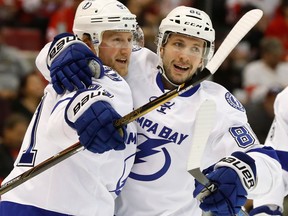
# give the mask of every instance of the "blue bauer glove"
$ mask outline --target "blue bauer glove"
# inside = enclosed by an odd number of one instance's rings
[[[98,79],[102,77],[104,73],[103,65],[101,61],[91,50],[87,45],[74,35],[69,33],[63,33],[56,36],[53,41],[50,47],[47,58],[47,64],[50,71],[51,81],[55,90],[58,94],[62,94],[65,90],[72,91],[75,89],[83,89],[86,87],[90,86],[92,82],[91,78],[94,77]]]
[[[207,178],[213,183],[217,186],[217,190],[210,194],[201,201],[200,208],[204,211],[209,211],[215,216],[228,216],[235,215],[239,212],[241,208],[245,203],[247,199],[247,192],[255,187],[256,168],[254,159],[242,152],[235,152],[230,156],[226,157],[220,160],[214,167],[214,171],[207,174]],[[192,196],[196,197],[202,190],[205,190],[205,187],[195,180],[195,189]]]
[[[126,146],[124,141],[125,141],[127,136],[126,127],[123,127],[119,129],[115,128],[113,124],[114,120],[118,119],[121,117],[112,107],[108,102],[102,101],[97,101],[90,106],[75,122],[73,127],[77,130],[77,134],[79,135],[79,141],[85,148],[94,153],[103,153],[112,149],[117,150],[124,150]],[[123,132],[123,136],[119,134]]]

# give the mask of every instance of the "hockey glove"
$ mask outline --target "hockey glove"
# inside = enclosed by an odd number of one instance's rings
[[[92,104],[76,121],[74,124],[74,128],[76,129],[79,136],[79,141],[85,148],[94,153],[103,153],[112,149],[117,150],[121,150],[125,149],[125,141],[127,134],[125,127],[122,127],[120,130],[121,134],[123,131],[123,136],[120,136],[119,129],[114,128],[113,121],[121,117],[112,107],[108,102],[102,101],[98,101]]]
[[[249,213],[249,216],[261,216],[259,215],[264,216],[264,215],[271,216],[282,216],[282,214],[280,210],[280,207],[273,205],[266,206],[265,204],[265,206],[261,206],[251,210]]]
[[[88,46],[73,34],[63,33],[56,36],[53,41],[50,47],[47,59],[47,64],[50,71],[51,81],[55,90],[58,94],[62,94],[65,90],[72,91],[76,88],[77,89],[83,89],[86,87],[90,86],[92,82],[91,77],[99,78],[103,76],[104,70],[103,65],[100,59],[92,52]]]
[[[237,214],[245,203],[247,199],[247,192],[255,186],[255,181],[256,169],[254,160],[249,156],[242,152],[234,152],[232,156],[226,157],[220,160],[214,167],[214,171],[210,172],[207,176],[208,179],[217,186],[217,190],[212,193],[203,199],[200,208],[204,211],[210,211],[213,215],[218,216],[229,216]],[[193,195],[195,198],[203,189],[204,191],[204,186],[195,180],[195,189]]]

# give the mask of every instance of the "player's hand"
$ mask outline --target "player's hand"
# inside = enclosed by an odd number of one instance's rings
[[[255,186],[255,181],[256,169],[254,160],[249,156],[242,152],[234,152],[232,156],[226,157],[220,160],[214,167],[214,171],[210,172],[207,176],[208,179],[217,186],[217,190],[210,194],[201,201],[200,208],[204,211],[210,211],[213,215],[218,216],[228,216],[235,215],[239,212],[241,208],[245,203],[247,199],[247,192]],[[195,189],[192,196],[196,197],[205,187],[195,180]]]
[[[112,149],[117,150],[121,150],[125,149],[125,140],[127,135],[126,128],[122,127],[123,136],[120,136],[119,129],[114,128],[113,121],[121,117],[112,107],[108,102],[102,101],[98,101],[90,106],[76,121],[74,124],[74,128],[76,129],[79,136],[79,141],[85,148],[94,153],[103,153]]]
[[[103,76],[104,70],[103,65],[100,59],[92,52],[88,46],[74,35],[69,33],[63,33],[56,36],[51,44],[47,58],[47,64],[50,71],[51,81],[55,90],[58,94],[62,94],[65,90],[72,91],[75,89],[83,89],[86,87],[90,86],[92,82],[91,77],[99,78]]]
[[[263,206],[260,206],[254,209],[253,209],[249,212],[249,216],[282,216],[282,213],[280,207],[275,205],[267,205]]]

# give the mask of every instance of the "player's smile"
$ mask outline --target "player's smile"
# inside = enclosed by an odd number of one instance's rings
[[[120,58],[116,58],[116,60],[115,61],[121,65],[125,65],[125,67],[128,63],[128,62],[127,58],[122,58],[124,57]]]
[[[129,59],[124,55],[120,55],[122,56],[116,57],[114,59],[114,67],[113,67],[121,76],[125,76],[127,73],[128,69]]]
[[[186,66],[178,64],[173,64],[174,70],[177,72],[184,73],[182,72],[186,72],[191,68],[188,66]]]

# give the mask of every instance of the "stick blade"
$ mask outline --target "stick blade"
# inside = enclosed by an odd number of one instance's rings
[[[193,142],[191,147],[187,165],[187,169],[188,171],[200,167],[202,157],[208,138],[210,134],[215,121],[216,109],[216,105],[214,101],[210,100],[206,100],[201,104],[196,116],[194,132],[193,137]]]
[[[249,11],[241,17],[241,18],[232,29],[221,44],[217,51],[213,57],[208,63],[206,67],[207,68],[208,68],[211,73],[214,74],[222,63],[236,46],[252,28],[256,25],[263,15],[263,11],[259,9],[254,9]]]

